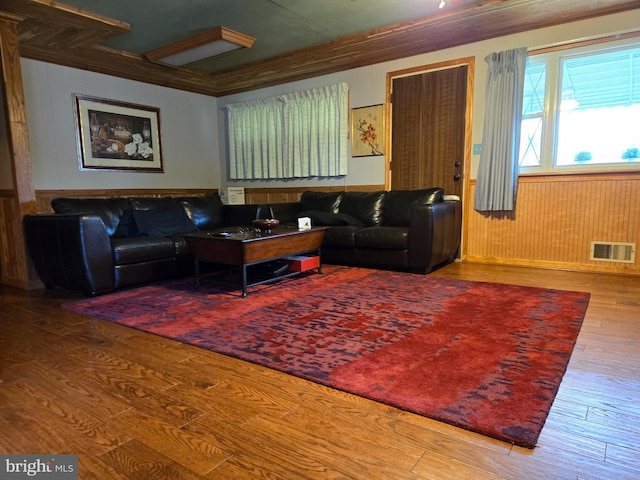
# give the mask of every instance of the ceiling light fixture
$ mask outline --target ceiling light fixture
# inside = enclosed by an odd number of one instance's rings
[[[224,27],[216,27],[209,30],[166,46],[147,52],[144,56],[149,60],[155,62],[178,67],[192,64],[207,59],[221,55],[243,48],[250,48],[256,40],[251,37]]]
[[[445,4],[445,0],[441,0],[438,6],[440,9],[444,8]]]

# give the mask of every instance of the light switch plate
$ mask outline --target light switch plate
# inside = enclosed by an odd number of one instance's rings
[[[473,151],[472,149],[473,155],[480,155],[481,153],[482,148],[482,144],[473,144]]]

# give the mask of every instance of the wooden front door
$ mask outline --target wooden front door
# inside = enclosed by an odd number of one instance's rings
[[[439,186],[444,188],[446,194],[454,194],[462,197],[465,154],[468,66],[464,65],[407,76],[392,79],[391,108],[392,115],[391,138],[391,188],[395,190],[420,189]]]

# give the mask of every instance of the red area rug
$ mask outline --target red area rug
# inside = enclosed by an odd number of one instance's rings
[[[238,290],[205,281],[197,291],[190,278],[65,304],[67,309],[170,338],[278,370],[528,448],[534,448],[570,358],[590,297],[585,293],[469,281],[347,267],[326,266],[324,275],[312,274],[250,289],[247,299],[241,298]]]

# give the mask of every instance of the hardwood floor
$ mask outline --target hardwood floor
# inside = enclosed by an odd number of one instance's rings
[[[5,287],[0,290],[0,453],[78,453],[81,479],[448,479],[517,479],[630,480],[640,478],[640,277],[635,277],[455,263],[432,275],[591,292],[591,301],[571,362],[535,450],[528,450],[264,368],[142,332],[61,310],[60,304],[79,295],[61,291],[26,292]]]

